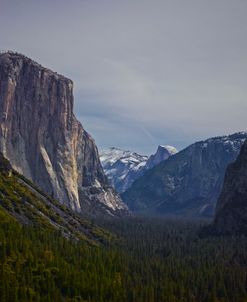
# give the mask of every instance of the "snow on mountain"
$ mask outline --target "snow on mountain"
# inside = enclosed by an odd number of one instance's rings
[[[117,148],[112,147],[112,148],[100,152],[100,158],[104,171],[110,182],[114,187],[117,191],[121,193],[131,186],[131,185],[136,179],[142,175],[142,171],[146,164],[148,157],[143,155],[140,155],[134,152],[122,150]]]
[[[192,144],[167,160],[164,161],[137,180],[128,190],[121,195],[122,199],[129,205],[130,210],[144,214],[161,215],[179,215],[183,217],[202,217],[213,217],[215,208],[218,197],[221,192],[227,166],[231,163],[235,161],[244,142],[247,138],[247,132],[241,132],[230,135],[214,137],[201,141]]]
[[[159,146],[155,154],[149,157],[144,155],[137,154],[136,152],[127,151],[112,147],[112,148],[100,152],[100,159],[105,173],[109,180],[111,184],[119,193],[123,193],[125,191],[131,186],[136,179],[143,175],[145,171],[153,167],[177,152],[176,148],[168,145],[163,146]]]

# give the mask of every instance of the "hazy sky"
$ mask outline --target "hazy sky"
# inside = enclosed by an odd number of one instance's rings
[[[0,49],[11,49],[27,55],[45,66],[65,75],[74,81],[75,111],[78,118],[95,139],[100,149],[111,146],[130,149],[143,153],[154,152],[158,144],[172,144],[180,149],[197,140],[247,129],[247,0],[241,0],[149,0],[110,0],[0,0]]]

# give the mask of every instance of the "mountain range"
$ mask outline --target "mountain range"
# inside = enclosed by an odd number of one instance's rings
[[[128,188],[129,188],[134,181],[143,174],[143,168],[144,168],[149,157],[142,155],[135,152],[127,151],[113,147],[111,148],[100,152],[100,159],[105,173],[112,186],[119,192],[124,192]]]
[[[156,153],[149,157],[145,155],[141,155],[135,152],[127,151],[112,147],[112,148],[100,152],[100,159],[105,173],[113,187],[120,193],[122,193],[128,189],[133,183],[137,179],[144,174],[145,171],[150,169],[164,160],[177,153],[176,148],[168,145],[163,146],[159,145],[157,149]]]
[[[169,215],[190,216],[198,217],[202,216],[211,218],[214,214],[216,203],[223,184],[226,167],[237,158],[241,147],[247,137],[247,132],[241,132],[232,135],[212,138],[202,141],[193,144],[149,170],[145,172],[143,176],[136,180],[130,188],[121,195],[123,199],[132,211],[139,213],[150,215]]]
[[[92,237],[91,230],[80,214],[99,216],[106,214],[116,216],[129,215],[129,209],[135,213],[149,215],[176,215],[184,217],[213,217],[216,211],[214,222],[215,229],[219,234],[242,233],[247,234],[246,206],[247,152],[247,131],[225,136],[216,137],[197,142],[178,152],[175,148],[167,145],[158,147],[156,153],[148,157],[134,152],[112,148],[102,151],[99,156],[97,147],[93,139],[84,129],[73,113],[73,84],[71,80],[44,67],[23,55],[12,52],[0,53],[0,185],[1,207],[22,223],[27,225],[38,223],[58,229],[66,236],[78,239],[81,233],[89,234],[88,241]]]
[[[99,153],[93,138],[86,132],[73,113],[72,81],[45,68],[27,57],[16,53],[9,52],[0,55],[0,269],[0,302],[35,301],[110,301],[150,301],[246,301],[247,215],[247,132],[212,138],[195,143],[180,151],[170,146],[158,146],[156,153],[148,157],[134,152],[112,148]]]

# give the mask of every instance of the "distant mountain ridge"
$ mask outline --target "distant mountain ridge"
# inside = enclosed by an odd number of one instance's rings
[[[137,179],[142,176],[145,171],[153,167],[177,152],[176,148],[167,145],[165,146],[158,146],[156,153],[150,156],[141,155],[135,152],[123,150],[113,147],[107,150],[100,151],[100,158],[104,171],[110,182],[116,190],[120,193],[122,193],[128,189],[133,183]]]
[[[136,179],[142,175],[142,171],[148,159],[148,157],[144,155],[141,155],[135,152],[127,151],[112,147],[111,149],[100,151],[100,158],[104,171],[110,182],[113,186],[118,192],[124,192]]]
[[[216,202],[222,187],[226,167],[237,158],[241,147],[247,137],[247,132],[240,132],[232,135],[217,137],[194,143],[158,165],[150,170],[145,172],[143,176],[136,180],[130,188],[121,195],[123,199],[133,211],[149,214],[191,216],[207,216],[212,217],[214,213]]]

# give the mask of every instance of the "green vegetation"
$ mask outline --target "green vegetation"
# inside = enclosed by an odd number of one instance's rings
[[[212,238],[198,238],[198,232],[199,226],[195,224],[158,220],[139,219],[109,220],[100,223],[118,235],[119,240],[111,245],[94,247],[90,245],[85,241],[69,241],[57,231],[36,227],[25,227],[16,222],[4,209],[0,208],[0,302],[11,301],[83,301],[100,302],[111,301],[122,302],[126,301],[135,302],[179,301],[190,302],[196,301],[205,302],[217,301],[218,302],[247,301],[246,281],[247,251],[247,242],[245,238],[230,237]]]
[[[90,221],[59,204],[11,169],[7,162],[2,162],[0,177],[0,302],[61,302],[65,301],[98,302],[237,302],[247,302],[247,241],[245,237],[207,237],[201,238],[199,234],[207,233],[207,227],[201,233],[199,223],[146,218],[127,218]]]
[[[112,299],[117,291],[119,286],[116,282],[117,278],[116,271],[116,260],[117,254],[113,251],[90,246],[83,240],[77,243],[74,241],[70,241],[63,236],[59,232],[37,227],[24,227],[19,224],[12,218],[8,214],[4,209],[0,208],[0,302],[31,301],[107,301],[108,298],[113,301],[117,301]]]
[[[106,243],[114,239],[114,237],[111,233],[97,227],[87,219],[82,217],[69,209],[66,206],[62,205],[45,194],[28,180],[16,172],[9,169],[4,170],[0,168],[0,204],[3,208],[20,222],[25,225],[30,225],[52,230],[56,229],[63,233],[63,235],[69,238],[86,241],[92,245],[98,245],[101,243]],[[0,165],[8,166],[7,160],[6,163],[0,159]]]

